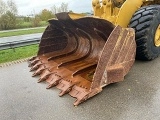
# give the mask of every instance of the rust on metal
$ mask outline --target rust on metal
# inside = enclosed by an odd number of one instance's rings
[[[102,88],[111,83],[122,81],[124,77],[129,71],[134,62],[135,58],[135,54],[136,48],[134,31],[130,28],[126,29],[119,26],[115,26],[111,23],[105,20],[97,18],[87,17],[82,18],[73,20],[69,17],[67,13],[60,13],[56,15],[58,20],[54,19],[49,21],[49,25],[42,36],[41,41],[39,45],[39,50],[37,56],[30,59],[29,62],[29,67],[31,67],[31,71],[34,71],[33,76],[40,76],[39,82],[45,81],[49,84],[47,88],[48,89],[55,86],[62,91],[58,95],[62,96],[67,93],[76,98],[74,105],[77,105],[102,91]]]

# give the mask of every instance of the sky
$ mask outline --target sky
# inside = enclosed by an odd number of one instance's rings
[[[69,10],[73,10],[71,11],[79,13],[84,12],[91,12],[92,8],[91,5],[91,1],[93,0],[14,0],[17,6],[18,10],[18,14],[21,15],[27,15],[39,13],[41,10],[46,9],[50,9],[53,5],[60,6],[62,2],[67,3],[68,3]],[[6,1],[8,0],[3,0]]]

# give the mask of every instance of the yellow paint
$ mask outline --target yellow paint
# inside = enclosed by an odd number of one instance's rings
[[[103,9],[100,4],[99,0],[92,0],[92,5],[94,12],[94,16],[96,16],[100,17],[102,14]]]
[[[118,16],[117,14],[117,18],[115,22],[116,25],[119,25],[123,27],[127,27],[134,13],[140,8],[143,3],[143,0],[126,0],[126,1],[122,6],[119,11]]]
[[[94,12],[94,16],[96,16],[100,18],[105,19],[109,21],[115,25],[120,25],[122,27],[128,27],[128,25],[134,13],[142,6],[152,4],[157,4],[157,0],[102,0],[101,4],[99,1],[100,0],[92,0],[92,5]],[[114,1],[118,3],[119,4],[123,4],[120,6],[114,6],[116,5],[112,2]]]
[[[83,14],[73,13],[68,13],[68,15],[73,19],[77,19],[82,18],[86,15]]]
[[[160,47],[160,23],[157,29],[155,34],[155,38],[154,42],[156,47]]]
[[[92,0],[92,5],[94,12],[94,17],[97,17],[108,20],[109,21],[115,25],[120,25],[122,27],[127,28],[130,21],[133,15],[140,7],[151,4],[160,4],[159,1],[159,0],[102,0],[102,2],[99,1],[101,0]],[[82,18],[85,16],[84,14],[70,13],[69,12],[69,16],[73,19],[77,19]],[[121,5],[119,6],[115,6],[115,4],[113,3],[117,3]],[[112,1],[116,1],[114,2]]]

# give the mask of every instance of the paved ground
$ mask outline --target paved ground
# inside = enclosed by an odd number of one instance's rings
[[[49,90],[45,90],[46,84],[42,83],[39,84],[35,81],[39,78],[32,78],[26,63],[22,63],[14,65],[8,67],[0,68],[0,120],[160,120],[160,62],[160,58],[159,58],[151,62],[142,62],[136,61],[133,68],[130,73],[126,76],[125,81],[120,83],[110,85],[104,88],[103,92],[77,107],[74,107],[73,104],[74,98],[72,98],[68,95],[63,96],[62,98],[58,97],[59,90],[55,88]]]
[[[23,35],[8,37],[4,37],[0,38],[0,45],[2,43],[11,42],[24,40],[31,39],[38,39],[36,38],[40,39],[42,35],[42,33],[38,33],[34,34]]]

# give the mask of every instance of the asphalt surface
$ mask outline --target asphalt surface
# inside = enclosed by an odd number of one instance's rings
[[[23,35],[8,37],[4,37],[0,38],[0,45],[2,43],[11,42],[24,40],[31,39],[36,39],[36,38],[40,39],[42,35],[42,33],[38,33],[34,34]]]
[[[27,67],[27,63],[21,63],[13,65],[8,67],[0,68],[0,120],[160,120],[160,62],[160,58],[157,59],[150,62],[146,62],[136,61],[130,73],[126,76],[124,81],[119,83],[113,84],[106,87],[104,89],[101,93],[90,99],[84,103],[79,105],[78,107],[74,107],[73,103],[75,99],[67,95],[62,97],[58,97],[59,90],[55,88],[48,90],[44,89],[47,85],[44,83],[37,83],[37,78],[31,78],[32,73],[28,72],[29,68]]]

